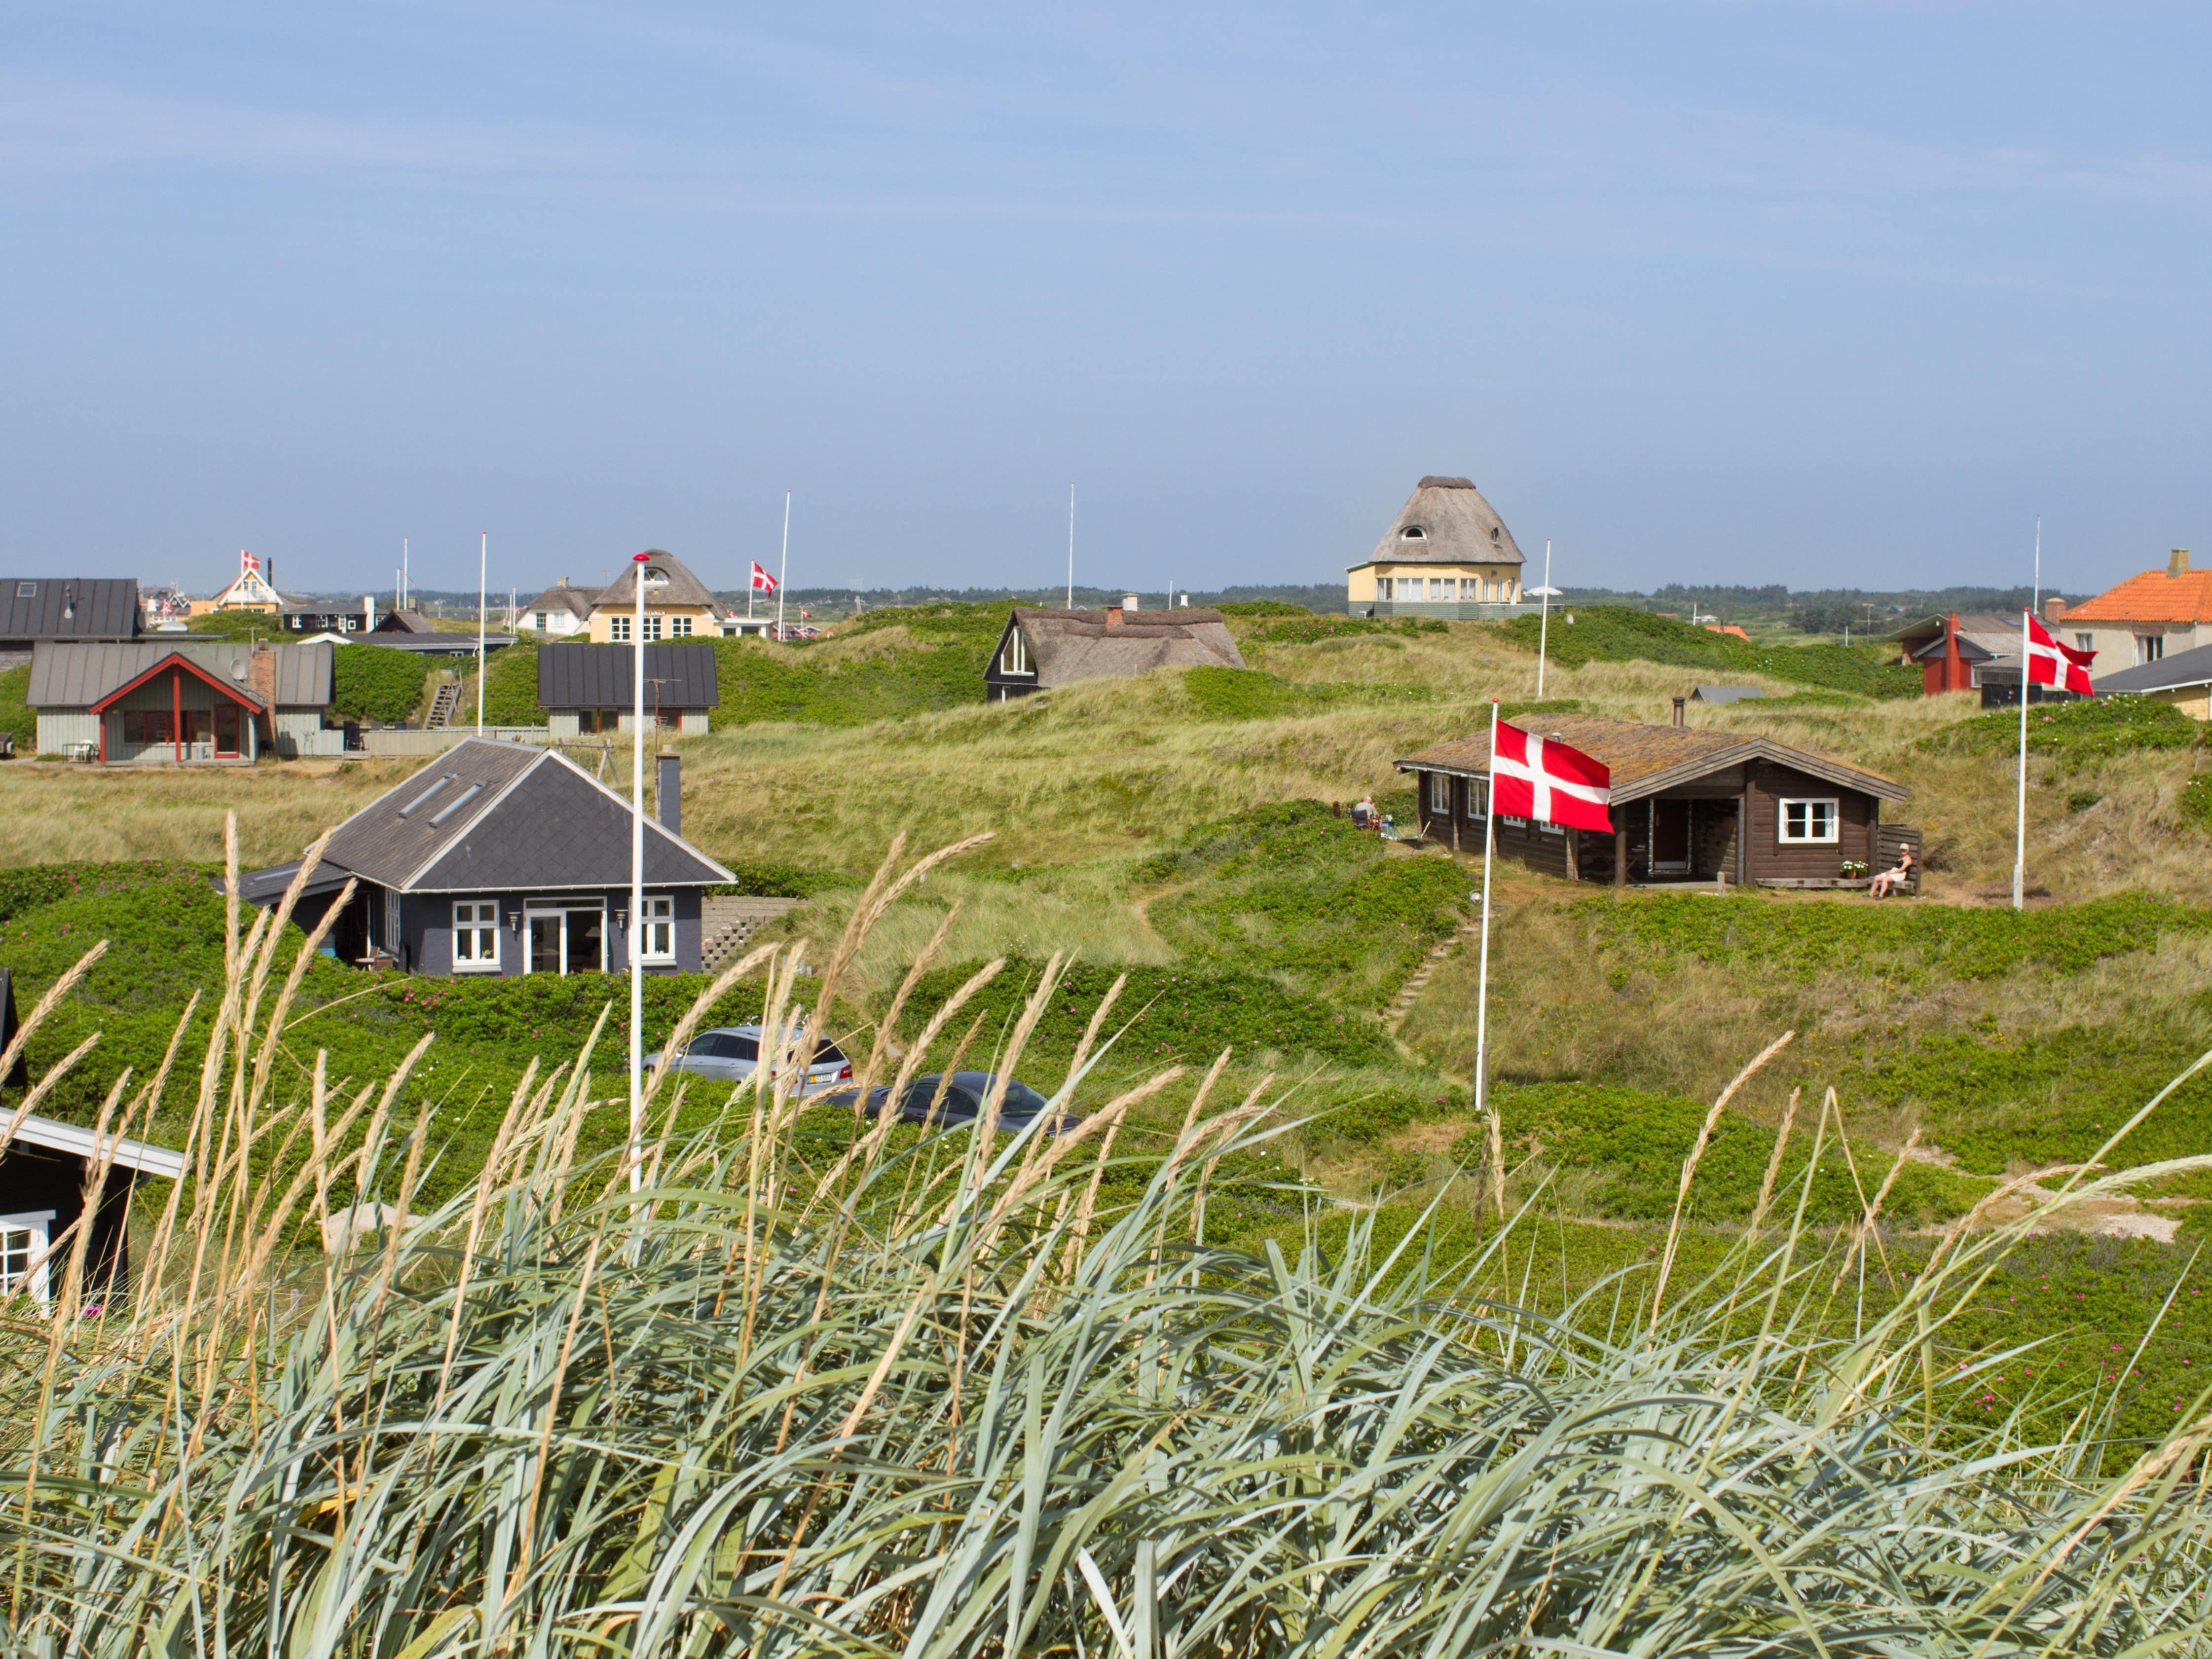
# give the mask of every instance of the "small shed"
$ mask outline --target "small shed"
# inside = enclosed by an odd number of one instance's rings
[[[556,738],[629,732],[633,722],[635,647],[573,641],[549,644],[538,653],[538,700]],[[648,726],[680,736],[706,735],[710,728],[711,711],[720,704],[714,647],[707,644],[649,644],[645,647],[645,704]]]
[[[108,1172],[95,1197],[83,1280],[87,1302],[103,1302],[128,1290],[127,1216],[131,1188],[142,1178],[178,1179],[185,1172],[185,1157],[169,1149],[114,1136],[98,1138],[92,1129],[17,1110],[0,1110],[0,1295],[26,1288],[34,1301],[45,1304],[58,1287],[73,1245],[63,1237],[84,1212],[87,1183],[104,1160]]]
[[[1759,736],[1710,728],[1648,725],[1589,716],[1532,716],[1528,727],[1581,750],[1609,767],[1612,833],[1577,830],[1499,815],[1494,841],[1496,854],[1568,879],[1627,883],[1712,881],[1773,886],[1847,885],[1844,861],[1878,862],[1884,850],[1881,805],[1910,799],[1906,787],[1870,770]],[[1468,852],[1481,850],[1486,811],[1490,734],[1486,729],[1399,760],[1398,770],[1417,774],[1422,836]]]
[[[1765,692],[1759,687],[1732,685],[1698,685],[1693,689],[1690,700],[1707,704],[1722,705],[1764,697]]]
[[[1220,612],[1214,609],[1136,610],[1125,604],[1095,611],[1013,607],[985,671],[985,700],[1000,702],[1079,680],[1133,677],[1161,667],[1243,666],[1246,665]]]

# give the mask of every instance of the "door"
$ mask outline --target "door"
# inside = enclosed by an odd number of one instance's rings
[[[214,738],[215,753],[218,757],[234,758],[240,755],[240,725],[239,707],[235,704],[225,703],[214,710]]]
[[[558,975],[563,971],[562,934],[563,913],[556,911],[529,913],[527,919],[527,951],[526,971],[532,974],[545,973]]]
[[[604,911],[597,908],[590,909],[572,909],[565,912],[566,933],[563,972],[568,973],[599,972],[604,970]]]
[[[1685,801],[1654,800],[1651,804],[1650,842],[1650,870],[1653,874],[1688,874],[1691,867],[1691,803]]]

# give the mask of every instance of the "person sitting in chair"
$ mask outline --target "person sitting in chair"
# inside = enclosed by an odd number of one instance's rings
[[[1371,797],[1364,796],[1352,807],[1352,817],[1355,828],[1364,830],[1370,827],[1376,818],[1376,807]]]
[[[1917,866],[1911,847],[1908,844],[1902,848],[1897,866],[1877,874],[1871,882],[1869,890],[1870,896],[1876,899],[1889,896],[1913,881]]]

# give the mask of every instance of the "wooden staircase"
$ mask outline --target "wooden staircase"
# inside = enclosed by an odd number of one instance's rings
[[[448,728],[453,716],[457,710],[460,696],[460,684],[457,679],[444,679],[439,684],[425,725],[425,730],[441,730]]]

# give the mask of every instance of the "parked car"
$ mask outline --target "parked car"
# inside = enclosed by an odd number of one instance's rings
[[[897,1107],[897,1116],[902,1121],[920,1123],[929,1118],[935,1101],[934,1121],[944,1126],[969,1124],[979,1117],[995,1079],[994,1074],[964,1070],[951,1074],[948,1084],[943,1073],[918,1077],[910,1081]],[[1036,1116],[1051,1109],[1048,1099],[1018,1079],[1007,1079],[998,1121],[1002,1127],[1017,1130],[1027,1127]],[[870,1117],[878,1117],[890,1099],[889,1086],[872,1089],[865,1109]],[[1054,1131],[1061,1133],[1080,1123],[1080,1119],[1068,1114]],[[945,1085],[942,1100],[937,1099],[940,1084]]]
[[[750,1077],[757,1069],[763,1032],[757,1024],[745,1024],[713,1029],[694,1034],[672,1067],[708,1079],[734,1082]],[[836,1043],[826,1038],[818,1041],[799,1092],[806,1095],[851,1080],[854,1073],[849,1058]],[[657,1050],[644,1058],[647,1069],[659,1065],[662,1053]],[[786,1041],[795,1041],[799,1034],[794,1030]]]

